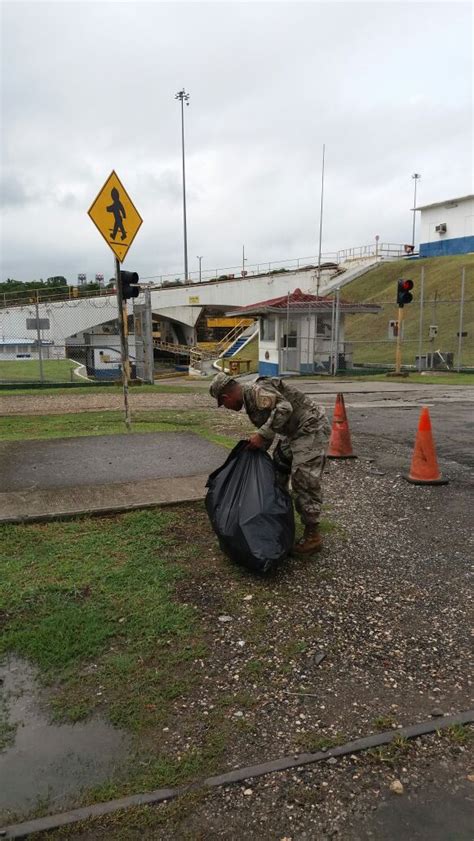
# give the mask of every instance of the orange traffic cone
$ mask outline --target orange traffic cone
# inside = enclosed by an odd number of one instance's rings
[[[343,394],[338,392],[334,409],[332,429],[328,448],[327,457],[340,459],[357,458],[357,456],[353,454],[349,427],[345,407]]]
[[[433,440],[430,416],[429,411],[427,407],[423,407],[421,411],[413,455],[409,474],[404,477],[409,482],[422,485],[426,484],[433,485],[447,484],[449,480],[442,478],[439,469]]]

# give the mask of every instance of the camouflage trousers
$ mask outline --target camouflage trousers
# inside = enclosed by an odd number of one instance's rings
[[[330,425],[325,415],[317,414],[308,416],[292,437],[284,437],[280,439],[274,452],[273,457],[279,484],[288,489],[290,477],[295,500],[295,506],[305,525],[317,525],[319,522],[323,499],[322,488],[322,480],[326,459],[326,453],[330,432]]]

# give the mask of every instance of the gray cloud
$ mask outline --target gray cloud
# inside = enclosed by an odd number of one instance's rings
[[[244,242],[250,262],[314,254],[317,249],[321,146],[326,142],[325,252],[370,241],[378,232],[383,240],[406,242],[411,232],[412,171],[421,171],[420,200],[425,202],[472,191],[472,61],[470,37],[471,10],[467,3],[7,3],[3,3],[2,88],[4,199],[7,209],[4,217],[1,276],[37,277],[63,273],[72,278],[80,271],[111,273],[112,255],[87,216],[87,209],[112,168],[118,172],[145,221],[127,259],[143,276],[178,270],[182,264],[182,229],[179,107],[173,96],[184,84],[192,96],[186,113],[189,255],[203,254],[207,267],[238,263]]]

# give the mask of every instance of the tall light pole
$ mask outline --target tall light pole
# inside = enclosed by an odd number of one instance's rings
[[[200,284],[202,279],[201,266],[201,262],[203,258],[203,256],[197,256],[197,258],[199,262],[199,282]]]
[[[246,275],[245,274],[245,263],[247,259],[245,256],[245,247],[243,244],[242,249],[242,276]]]
[[[186,93],[184,88],[175,95],[175,99],[180,101],[181,105],[181,123],[182,145],[182,173],[183,195],[183,217],[184,239],[184,266],[185,280],[188,280],[188,262],[187,239],[186,197],[185,166],[185,146],[184,123],[184,103],[189,106],[189,100],[190,96]]]
[[[415,245],[415,236],[416,214],[416,205],[417,187],[417,183],[420,178],[421,180],[421,174],[415,173],[411,176],[414,181],[414,189],[413,212],[413,217],[412,240],[412,246],[414,251]]]
[[[322,241],[323,219],[324,188],[324,179],[325,157],[325,144],[323,144],[322,151],[321,187],[320,202],[319,246],[318,253],[317,281],[316,292],[317,296],[319,295],[321,274],[321,257]]]

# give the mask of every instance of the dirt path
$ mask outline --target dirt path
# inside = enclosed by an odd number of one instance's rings
[[[89,411],[120,410],[124,407],[121,393],[110,393],[105,392],[94,394],[82,394],[75,392],[58,395],[53,394],[41,395],[18,395],[0,396],[0,415],[34,415],[75,413]],[[168,409],[191,409],[212,407],[215,403],[209,395],[196,393],[182,394],[136,393],[131,389],[130,396],[130,404],[133,409],[151,410]]]

